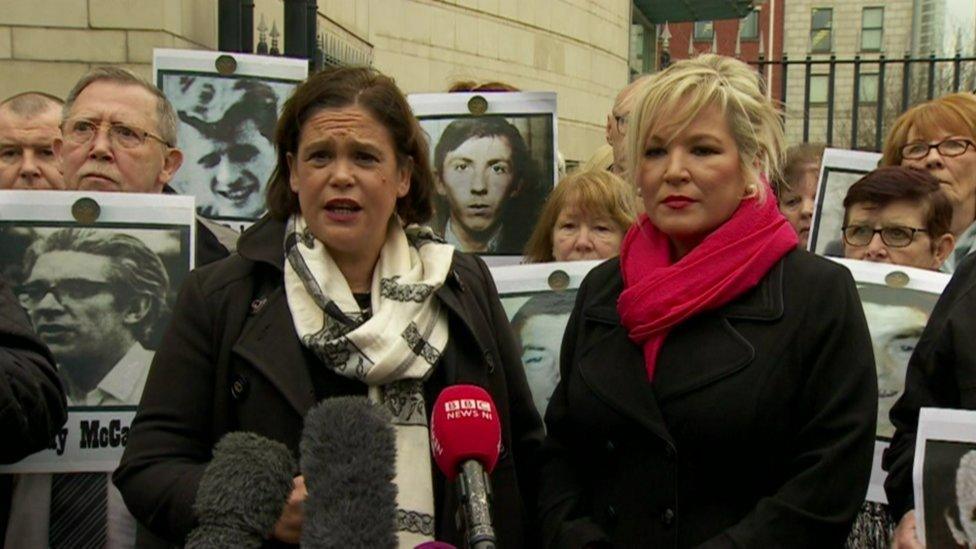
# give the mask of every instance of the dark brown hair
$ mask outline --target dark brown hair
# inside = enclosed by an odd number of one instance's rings
[[[426,137],[402,93],[391,78],[371,68],[363,67],[334,67],[314,74],[296,88],[293,94],[286,102],[277,124],[274,139],[277,151],[277,164],[268,185],[267,196],[268,211],[273,218],[282,220],[299,211],[298,197],[289,186],[290,172],[287,159],[288,153],[297,154],[301,130],[305,122],[322,109],[341,108],[357,105],[369,112],[389,132],[396,152],[398,165],[411,167],[410,189],[407,195],[397,200],[396,210],[405,224],[426,223],[432,215],[432,199],[434,180],[430,168],[428,146]]]
[[[471,92],[519,92],[519,88],[503,82],[497,81],[491,81],[480,83],[473,81],[458,81],[449,86],[448,93]]]
[[[942,191],[938,180],[928,172],[899,166],[888,166],[875,169],[860,179],[851,186],[843,202],[845,210],[844,225],[848,220],[847,213],[854,204],[871,203],[881,207],[894,202],[904,201],[922,204],[926,208],[925,219],[925,228],[932,241],[949,232],[953,210],[951,203]]]

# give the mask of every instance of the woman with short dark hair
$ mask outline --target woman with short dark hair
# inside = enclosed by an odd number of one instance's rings
[[[297,88],[284,107],[275,135],[279,160],[268,190],[269,214],[242,235],[235,255],[192,273],[184,285],[167,334],[158,352],[115,480],[133,514],[157,534],[181,544],[198,519],[192,508],[215,443],[230,431],[248,431],[282,443],[297,455],[305,413],[320,399],[359,394],[390,412],[397,448],[410,448],[395,459],[398,516],[414,518],[396,522],[399,545],[410,547],[434,539],[460,544],[462,537],[455,522],[458,506],[453,485],[434,472],[430,461],[428,419],[435,398],[445,386],[461,383],[482,385],[494,399],[500,418],[503,450],[492,476],[492,513],[500,547],[520,547],[530,543],[532,525],[521,499],[532,495],[525,483],[534,479],[532,454],[541,437],[541,421],[534,409],[515,340],[485,264],[476,257],[457,252],[419,224],[430,219],[432,182],[424,136],[403,95],[391,79],[371,69],[346,67],[317,72]],[[296,472],[293,490],[264,546],[298,543],[303,526],[304,472]]]

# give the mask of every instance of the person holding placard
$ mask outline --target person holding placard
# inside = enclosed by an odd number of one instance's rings
[[[955,248],[941,267],[944,272],[952,273],[962,259],[976,249],[976,96],[969,93],[954,93],[915,106],[905,112],[896,120],[884,142],[881,164],[887,166],[902,166],[928,171],[937,179],[950,201],[953,211],[951,231],[955,239]]]
[[[777,173],[784,139],[780,114],[760,89],[758,75],[742,61],[715,55],[703,55],[673,64],[658,74],[636,100],[630,123],[630,173],[646,209],[624,238],[620,256],[593,269],[580,286],[561,349],[561,378],[547,408],[539,509],[546,547],[821,547],[842,545],[866,494],[871,470],[877,411],[877,383],[870,337],[852,277],[844,267],[797,249],[797,234],[779,211],[763,174]]]
[[[522,368],[518,347],[486,265],[475,256],[457,252],[421,224],[431,218],[434,187],[426,138],[402,93],[390,78],[368,68],[337,67],[316,73],[298,87],[286,103],[275,132],[277,167],[268,189],[269,214],[242,234],[237,254],[190,274],[183,286],[169,328],[156,355],[123,458],[114,478],[133,514],[158,535],[181,544],[202,519],[193,509],[205,494],[203,481],[217,442],[230,431],[243,431],[277,441],[298,455],[305,413],[321,400],[344,396],[365,396],[389,413],[398,452],[394,462],[397,516],[389,524],[405,548],[435,539],[461,545],[461,534],[454,519],[459,508],[453,485],[432,472],[429,419],[435,398],[445,386],[463,383],[482,385],[493,397],[500,421],[503,450],[492,476],[492,515],[500,547],[532,546],[533,526],[522,498],[531,498],[537,473],[530,468],[543,432]],[[261,532],[266,548],[298,543],[305,527],[305,469],[293,478],[290,494],[269,531]]]
[[[888,473],[885,485],[891,515],[898,521],[893,547],[897,549],[913,549],[921,547],[916,534],[915,498],[913,488],[913,471],[920,409],[924,407],[976,410],[976,346],[972,343],[976,327],[976,256],[970,254],[962,260],[935,307],[909,361],[903,394],[891,409],[890,419],[896,430],[890,446],[884,455],[883,466]]]

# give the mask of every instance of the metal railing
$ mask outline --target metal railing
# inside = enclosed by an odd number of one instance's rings
[[[760,59],[748,62],[764,77],[771,72],[774,80],[778,80],[773,97],[784,106],[788,133],[797,136],[793,141],[822,141],[831,146],[842,146],[850,148],[880,150],[884,136],[896,117],[915,104],[949,93],[976,89],[976,57],[957,54],[951,57],[913,57],[909,55],[889,58],[882,54],[869,57],[857,55],[850,59],[839,59],[834,55],[815,58],[809,54],[801,59],[792,59],[785,55],[780,59]],[[812,97],[812,78],[826,79],[826,98]],[[875,76],[873,99],[864,97],[862,77],[868,75]],[[822,136],[813,135],[813,124],[824,127]],[[795,97],[798,90],[802,96]]]

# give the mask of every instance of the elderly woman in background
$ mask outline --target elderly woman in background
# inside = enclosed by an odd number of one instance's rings
[[[868,331],[852,278],[845,268],[797,249],[797,235],[778,210],[761,173],[776,173],[784,139],[780,118],[773,104],[761,92],[756,72],[740,61],[711,54],[677,62],[658,74],[636,101],[631,120],[629,169],[646,209],[624,238],[619,257],[593,269],[583,282],[561,346],[561,378],[547,408],[539,510],[546,547],[612,546],[827,547],[842,544],[867,491],[872,461],[877,400],[877,385]]]
[[[523,547],[531,527],[522,502],[526,492],[519,483],[537,476],[526,468],[542,435],[514,337],[485,264],[476,257],[456,252],[417,224],[430,219],[433,187],[425,138],[403,95],[391,79],[367,68],[337,68],[316,73],[298,87],[285,106],[276,130],[277,166],[268,190],[268,215],[240,237],[237,254],[192,273],[184,285],[169,330],[157,355],[115,480],[134,515],[157,534],[180,544],[199,521],[193,506],[215,443],[230,431],[246,431],[280,442],[297,455],[305,413],[320,399],[359,394],[390,410],[398,450],[395,469],[397,511],[419,519],[398,524],[400,545],[410,547],[435,538],[460,545],[455,519],[459,506],[451,485],[431,469],[427,420],[434,400],[443,387],[463,382],[481,385],[491,394],[499,412],[504,451],[492,475],[493,517],[500,547]],[[304,476],[297,474],[291,494],[264,546],[272,547],[298,543],[303,526]],[[403,398],[419,406],[402,406]]]
[[[780,210],[797,233],[800,249],[806,249],[808,244],[820,168],[825,145],[821,144],[801,144],[790,147],[787,151],[786,158],[781,177],[775,179],[774,186]]]
[[[525,249],[526,263],[605,259],[616,256],[619,252],[621,240],[636,217],[636,198],[630,187],[622,180],[608,171],[596,170],[583,170],[567,176],[557,186],[548,199]]]
[[[976,248],[976,96],[970,93],[955,93],[914,106],[896,120],[884,143],[881,165],[894,166],[899,165],[928,171],[938,180],[949,198],[953,208],[951,231],[955,238],[955,249],[943,265],[943,271],[951,273],[962,259]]]
[[[540,208],[550,188],[540,180],[539,170],[533,161],[526,143],[518,128],[499,115],[456,119],[444,129],[434,150],[437,196],[433,226],[450,243],[465,251],[481,253],[519,253],[533,228],[524,221]]]

